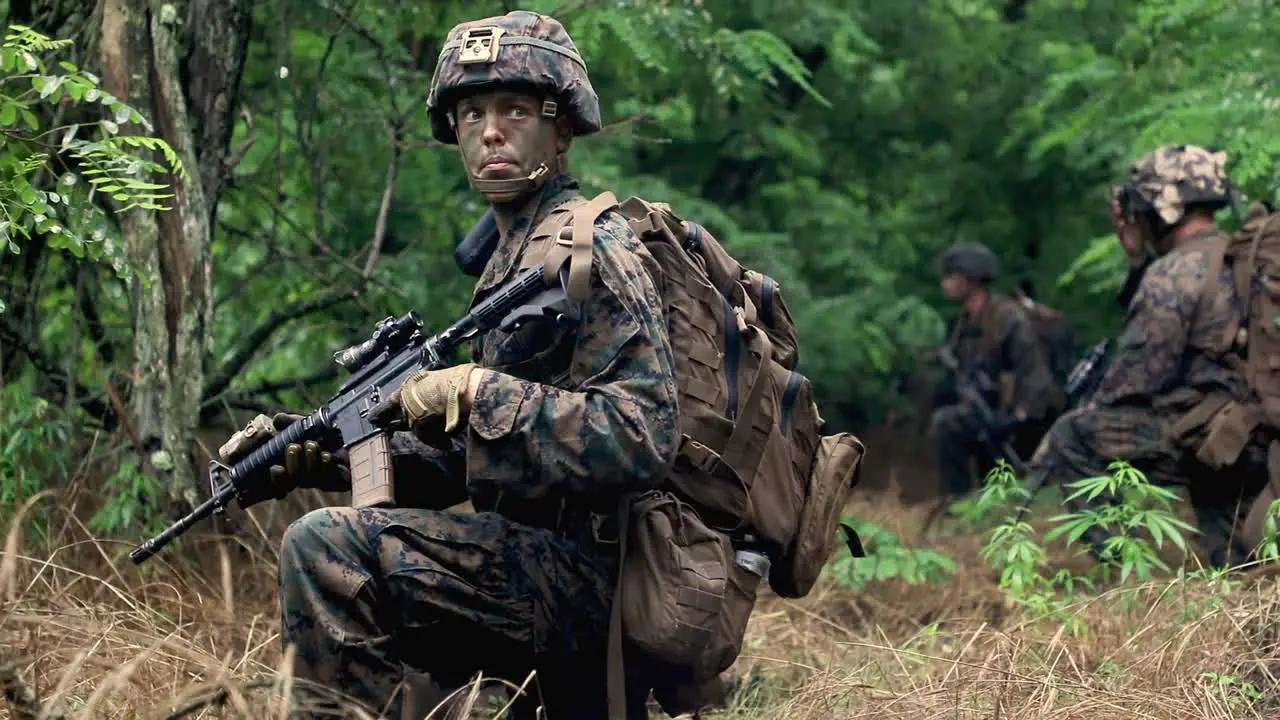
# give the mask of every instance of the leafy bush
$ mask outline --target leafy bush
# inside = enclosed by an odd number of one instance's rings
[[[909,584],[924,584],[944,581],[956,572],[957,566],[948,556],[936,550],[906,547],[897,535],[872,523],[854,518],[847,518],[842,521],[854,528],[866,549],[867,558],[855,558],[844,552],[829,564],[827,570],[840,586],[852,589],[864,589],[870,581],[900,579]]]
[[[18,239],[31,240],[34,232],[43,236],[52,247],[67,251],[79,258],[90,257],[110,264],[118,275],[126,277],[127,267],[122,250],[117,245],[108,216],[96,202],[102,195],[117,203],[117,214],[136,208],[164,209],[157,201],[172,197],[164,185],[139,180],[146,171],[168,171],[181,176],[185,173],[174,150],[162,140],[144,135],[120,135],[120,125],[131,121],[152,130],[146,119],[136,110],[100,88],[98,77],[63,59],[54,70],[41,56],[68,50],[71,40],[54,40],[25,26],[11,25],[0,49],[0,220],[0,251],[22,252]],[[100,106],[103,114],[91,122],[56,125],[67,109],[87,104]],[[54,126],[42,127],[36,104],[45,102],[57,108]],[[147,159],[151,152],[161,152],[167,166]],[[41,189],[56,177],[55,190]],[[6,306],[0,298],[0,313]]]

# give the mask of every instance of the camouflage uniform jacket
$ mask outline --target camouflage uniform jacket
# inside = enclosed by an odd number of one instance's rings
[[[578,511],[613,511],[621,494],[655,487],[663,479],[679,440],[674,358],[655,280],[662,277],[655,262],[619,213],[608,211],[597,220],[593,241],[590,297],[582,304],[579,327],[558,330],[534,323],[510,334],[494,330],[473,341],[473,361],[491,370],[480,383],[470,413],[465,445],[467,492],[477,510],[496,510],[514,520],[554,530]],[[521,264],[530,232],[557,206],[579,196],[577,180],[564,174],[547,183],[514,217],[477,284],[473,302],[513,275]]]
[[[1218,230],[1211,229],[1183,238],[1172,251],[1148,265],[1130,306],[1110,364],[1094,399],[1098,406],[1136,405],[1149,407],[1153,399],[1180,388],[1192,388],[1206,392],[1214,390],[1224,391],[1237,400],[1248,401],[1252,394],[1242,377],[1222,359],[1203,349],[1218,340],[1231,317],[1241,312],[1228,267],[1223,268],[1221,279],[1209,298],[1204,296],[1210,268],[1209,249]]]
[[[1048,362],[1038,344],[1030,318],[1017,301],[1004,296],[992,295],[975,315],[963,310],[954,322],[949,341],[955,355],[962,375],[968,375],[980,369],[994,382],[1000,383],[1002,377],[1012,375],[1014,379],[1012,394],[994,400],[1005,410],[1025,409],[1029,418],[1042,417],[1049,409],[1049,401],[1054,385]]]

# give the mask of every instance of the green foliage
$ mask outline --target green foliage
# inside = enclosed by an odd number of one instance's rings
[[[173,196],[157,192],[168,186],[144,181],[145,172],[169,172],[182,177],[183,169],[174,151],[164,141],[143,135],[120,135],[120,125],[131,122],[150,126],[138,111],[100,89],[98,77],[63,59],[53,69],[43,56],[68,50],[72,41],[51,39],[25,26],[11,25],[0,49],[0,200],[0,249],[20,254],[19,237],[29,242],[37,232],[54,248],[66,250],[78,258],[89,257],[109,263],[123,278],[126,264],[105,212],[94,202],[99,193],[120,204],[117,214],[136,208],[163,209],[156,201]],[[58,109],[58,117],[84,104],[99,106],[104,114],[93,122],[45,125],[36,111],[42,102]],[[156,163],[138,150],[163,153],[165,164]]]
[[[1041,59],[1049,71],[1042,86],[1019,112],[1019,121],[1010,139],[1030,140],[1027,157],[1034,162],[1052,153],[1064,153],[1077,165],[1106,172],[1106,179],[1090,192],[1102,213],[1107,185],[1122,182],[1124,168],[1138,156],[1162,144],[1195,143],[1227,150],[1232,181],[1254,198],[1280,198],[1280,138],[1272,131],[1276,110],[1280,108],[1280,78],[1271,70],[1280,59],[1280,51],[1270,36],[1280,8],[1263,0],[1145,0],[1133,3],[1113,30],[1076,39],[1056,38],[1041,45]],[[1111,279],[1108,290],[1124,276],[1115,272],[1124,257],[1112,239],[1098,238],[1063,281],[1071,281],[1077,272]],[[1091,14],[1114,3],[1091,0],[1077,11]],[[1050,0],[1044,7],[1061,9],[1080,4],[1074,0]]]
[[[1202,688],[1208,697],[1223,704],[1238,716],[1256,711],[1255,708],[1262,704],[1266,696],[1256,683],[1243,678],[1236,674],[1220,673],[1205,671],[1198,676]]]
[[[1094,589],[1099,582],[1109,580],[1117,567],[1121,583],[1132,578],[1145,582],[1154,579],[1156,568],[1167,573],[1170,569],[1157,553],[1167,540],[1187,554],[1186,533],[1197,533],[1195,529],[1173,516],[1170,503],[1178,498],[1167,489],[1152,485],[1141,472],[1119,460],[1108,466],[1108,475],[1071,482],[1067,502],[1084,502],[1084,509],[1050,517],[1053,526],[1040,538],[1031,524],[1011,514],[991,532],[980,554],[1000,573],[999,586],[1011,601],[1029,611],[1033,618],[1060,621],[1073,635],[1087,631],[1071,607],[1085,589]],[[1030,492],[1017,478],[1008,464],[1001,461],[985,477],[983,492],[968,512],[986,515],[1020,507],[1030,500]],[[1088,531],[1097,528],[1111,535],[1102,545],[1102,558],[1084,575],[1076,575],[1065,569],[1052,572],[1044,543],[1064,538],[1069,546],[1080,542]],[[1154,546],[1140,535],[1146,533],[1153,538]],[[1112,498],[1111,503],[1093,502],[1103,498]],[[1137,601],[1137,594],[1129,594],[1128,601]],[[1212,571],[1203,576],[1213,583]]]
[[[1270,502],[1264,522],[1263,538],[1257,549],[1257,556],[1260,561],[1265,562],[1280,559],[1280,499]]]
[[[867,557],[855,558],[843,552],[825,568],[840,586],[857,590],[865,588],[869,582],[899,579],[911,585],[942,582],[956,572],[957,565],[941,551],[925,548],[912,548],[905,545],[897,535],[872,523],[854,518],[846,518],[842,521],[854,528],[866,549]]]
[[[156,510],[164,506],[166,496],[162,487],[155,478],[142,472],[135,462],[121,462],[103,484],[105,501],[90,519],[89,524],[91,528],[108,536],[128,532],[130,536],[153,535],[163,528],[167,523]]]
[[[48,488],[61,486],[68,476],[72,454],[70,447],[73,426],[69,418],[57,407],[32,393],[31,388],[21,383],[0,384],[0,525],[7,525],[9,514],[29,498]],[[44,530],[38,507],[27,519],[32,529],[38,532]]]
[[[1046,535],[1047,542],[1063,536],[1071,543],[1077,542],[1091,528],[1100,528],[1110,535],[1101,548],[1103,562],[1115,561],[1119,564],[1121,581],[1126,580],[1131,574],[1141,581],[1150,580],[1155,567],[1168,573],[1168,567],[1156,551],[1162,549],[1166,539],[1186,553],[1188,549],[1183,533],[1198,533],[1195,528],[1176,518],[1171,504],[1179,499],[1175,492],[1150,483],[1141,472],[1121,461],[1115,461],[1108,468],[1108,475],[1076,481],[1067,485],[1074,490],[1066,498],[1067,502],[1083,499],[1087,504],[1084,510],[1056,515],[1051,519],[1059,524]],[[1138,531],[1147,531],[1153,538],[1156,546],[1137,536]],[[1114,498],[1113,502],[1093,504],[1098,498]]]

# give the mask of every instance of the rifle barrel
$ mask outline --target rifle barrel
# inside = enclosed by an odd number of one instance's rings
[[[154,555],[197,522],[207,517],[219,508],[226,505],[235,494],[234,486],[229,485],[155,536],[130,552],[130,558],[135,565],[140,564]]]

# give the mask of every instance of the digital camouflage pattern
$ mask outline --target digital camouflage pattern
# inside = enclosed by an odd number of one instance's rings
[[[473,401],[463,440],[433,458],[399,444],[397,463],[415,463],[420,472],[396,485],[435,485],[455,491],[463,478],[477,514],[426,511],[334,508],[313,511],[292,525],[285,537],[280,570],[283,641],[297,645],[295,673],[301,678],[342,690],[375,707],[384,703],[409,671],[425,672],[442,685],[455,684],[483,666],[487,674],[510,670],[520,683],[532,664],[543,678],[538,692],[555,697],[557,673],[576,672],[555,702],[604,703],[604,653],[617,550],[606,529],[599,543],[591,522],[616,508],[620,494],[657,486],[679,441],[674,360],[649,265],[653,260],[618,214],[608,211],[596,222],[590,290],[578,329],[549,329],[534,322],[516,333],[491,332],[473,342],[473,359],[488,371]],[[578,196],[576,180],[562,175],[549,182],[516,213],[476,288],[477,300],[519,267],[529,232],[556,206]],[[493,667],[502,658],[518,668]],[[390,700],[396,718],[402,700]],[[598,684],[583,680],[598,670]]]
[[[1004,398],[998,391],[988,395],[988,403],[994,410],[1011,414],[1018,408],[1024,409],[1029,420],[1045,419],[1052,410],[1052,401],[1056,387],[1048,363],[1026,311],[1017,301],[1002,295],[992,295],[976,314],[963,309],[955,320],[948,341],[956,357],[960,376],[974,377],[979,370],[997,385],[1002,377],[1012,377],[1013,393]],[[984,424],[977,409],[963,404],[954,404],[935,409],[931,422],[931,429],[938,443],[939,473],[944,490],[952,494],[965,493],[973,484],[970,462],[984,451],[978,435]]]
[[[473,356],[481,366],[504,370],[485,374],[471,410],[467,477],[474,504],[484,508],[504,497],[503,512],[522,512],[546,501],[549,512],[566,496],[586,495],[598,510],[612,512],[620,493],[654,488],[661,482],[679,441],[674,358],[654,279],[661,271],[620,214],[609,210],[597,221],[592,252],[592,290],[578,328],[551,331],[533,324],[509,335],[496,330],[476,340]],[[514,239],[536,227],[552,208],[578,196],[578,181],[563,175],[546,186],[541,206],[515,215],[509,232]],[[476,299],[514,273],[525,249],[504,239],[477,284]]]
[[[1214,296],[1200,306],[1200,299],[1209,282],[1211,244],[1220,231],[1209,229],[1184,238],[1170,252],[1154,261],[1146,270],[1130,306],[1110,364],[1095,397],[1096,404],[1103,406],[1141,404],[1179,387],[1220,388],[1238,400],[1248,401],[1251,392],[1241,376],[1213,354],[1200,349],[1210,347],[1219,340],[1225,327],[1241,312],[1240,301],[1232,287],[1230,268],[1224,268]]]
[[[1223,393],[1241,403],[1251,402],[1252,394],[1241,376],[1213,353],[1203,350],[1219,339],[1224,328],[1241,309],[1228,268],[1223,268],[1220,282],[1209,285],[1210,249],[1218,230],[1212,228],[1183,238],[1170,252],[1148,265],[1128,310],[1124,326],[1099,389],[1087,405],[1064,414],[1051,428],[1032,461],[1033,467],[1048,467],[1064,483],[1105,474],[1112,459],[1125,460],[1157,484],[1188,486],[1211,561],[1224,558],[1226,533],[1231,527],[1242,492],[1246,498],[1258,490],[1251,481],[1266,467],[1262,439],[1256,436],[1235,467],[1214,476],[1237,478],[1241,483],[1229,486],[1218,481],[1196,482],[1200,476],[1209,477],[1193,458],[1203,432],[1176,438],[1173,426],[1210,393]],[[1097,544],[1103,539],[1099,534],[1091,540]]]
[[[284,539],[280,591],[286,641],[295,644],[297,675],[351,696],[378,710],[390,700],[388,718],[400,719],[403,699],[398,693],[407,668],[426,674],[444,689],[462,686],[477,672],[520,682],[540,658],[603,655],[616,555],[595,551],[589,535],[575,538],[512,522],[496,513],[467,514],[413,509],[359,509],[342,507],[314,511],[289,527]],[[602,666],[598,682],[590,683],[580,674],[581,690],[605,687]],[[592,664],[579,664],[580,673],[590,672]]]
[[[1227,156],[1225,152],[1212,152],[1195,145],[1161,146],[1142,158],[1130,168],[1128,184],[1144,201],[1150,205],[1165,223],[1172,225],[1180,221],[1188,203],[1221,202],[1227,198],[1229,187],[1225,167]]]
[[[588,77],[586,64],[564,27],[555,18],[526,11],[514,11],[503,15],[460,23],[450,31],[437,61],[427,100],[427,108],[434,138],[443,143],[456,144],[457,138],[448,116],[458,95],[471,89],[501,84],[534,86],[567,104],[575,136],[584,136],[599,131],[602,123],[598,97]],[[480,28],[495,28],[496,32],[481,31]],[[495,55],[492,43],[495,38],[498,44]]]

